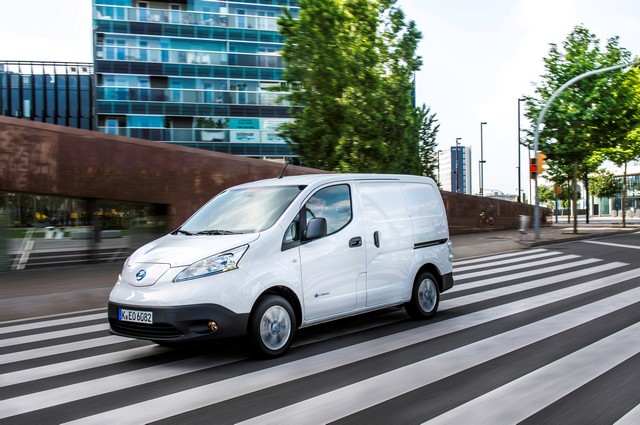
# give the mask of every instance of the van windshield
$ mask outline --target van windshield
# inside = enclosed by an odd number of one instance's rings
[[[213,235],[260,232],[272,226],[285,210],[304,188],[303,186],[276,186],[274,187],[259,187],[230,189],[218,195],[206,204],[184,223],[179,232],[185,234],[198,234]]]

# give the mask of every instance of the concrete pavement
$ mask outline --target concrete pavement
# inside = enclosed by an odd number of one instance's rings
[[[122,262],[113,263],[5,272],[0,272],[0,321],[6,321],[59,314],[74,311],[98,309],[106,306],[109,293],[115,282],[122,267]],[[531,247],[579,239],[600,237],[614,234],[640,231],[640,220],[629,220],[626,228],[622,228],[621,224],[614,220],[605,221],[593,219],[590,224],[579,223],[577,234],[573,234],[572,224],[563,223],[541,228],[541,237],[537,241],[534,237],[532,228],[524,235],[515,230],[490,232],[452,236],[453,252],[456,260],[526,249]]]

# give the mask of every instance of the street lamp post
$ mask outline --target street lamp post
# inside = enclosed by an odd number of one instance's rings
[[[522,191],[521,184],[521,127],[520,120],[521,118],[520,103],[527,100],[518,98],[518,138],[517,136],[518,141],[518,195],[517,200],[519,203],[522,202],[521,195]]]
[[[459,177],[460,173],[459,160],[460,158],[459,147],[461,138],[456,138],[456,164],[455,168],[456,178],[456,191],[457,193],[461,193],[460,188],[460,179]]]
[[[487,163],[486,162],[483,157],[483,125],[487,125],[487,122],[481,122],[480,125],[480,140],[481,144],[480,151],[481,158],[479,162],[480,182],[480,196],[484,196],[483,187],[483,173],[484,163]]]

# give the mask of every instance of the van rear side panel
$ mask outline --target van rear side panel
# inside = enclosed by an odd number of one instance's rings
[[[411,220],[413,232],[414,258],[419,268],[428,263],[434,265],[438,270],[441,277],[441,291],[447,290],[453,285],[452,276],[452,266],[447,218],[442,198],[438,189],[434,183],[428,182],[403,182],[402,186]]]
[[[402,184],[412,225],[414,238],[413,242],[415,247],[419,247],[427,245],[432,245],[443,240],[448,240],[448,226],[444,209],[440,194],[434,186],[424,183],[404,183]]]

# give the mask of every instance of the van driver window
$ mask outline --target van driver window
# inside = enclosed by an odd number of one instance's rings
[[[352,214],[350,190],[348,185],[338,185],[325,188],[320,190],[309,199],[306,205],[306,219],[308,223],[311,218],[318,217],[324,217],[327,221],[327,234],[331,234],[336,232],[344,227],[351,221]]]

